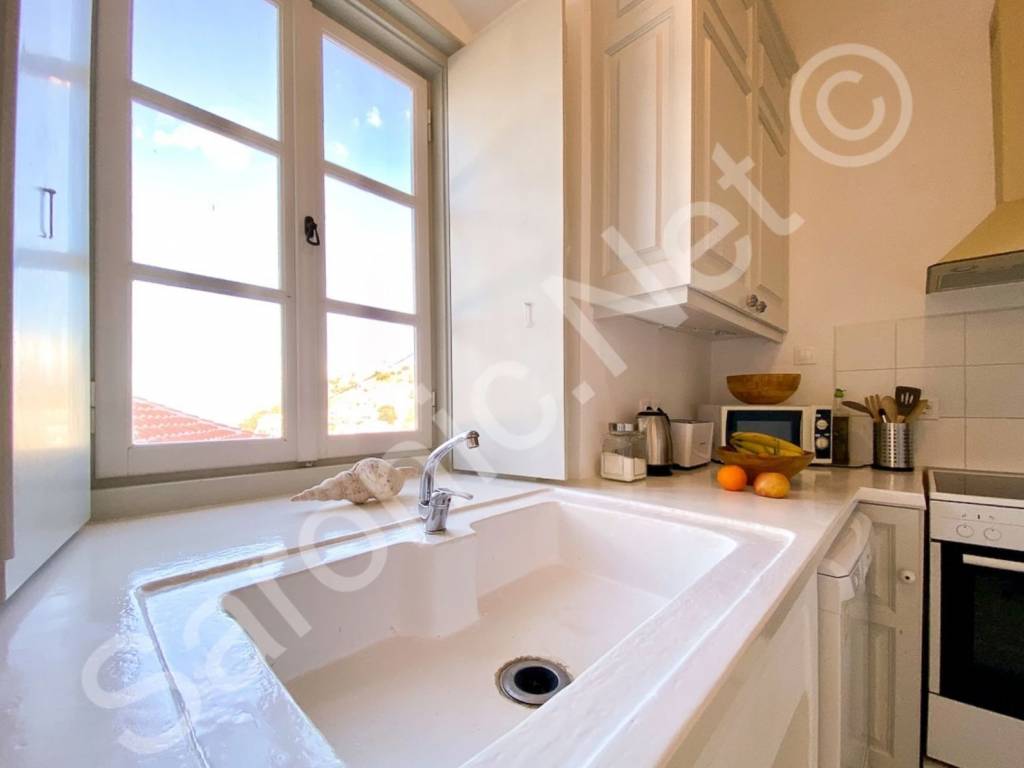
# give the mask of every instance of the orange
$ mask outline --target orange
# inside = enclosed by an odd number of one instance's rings
[[[718,470],[717,476],[717,480],[722,489],[729,491],[742,491],[746,488],[748,480],[745,472],[742,467],[731,465],[727,465]]]
[[[779,473],[762,473],[755,479],[754,486],[755,493],[760,496],[779,499],[786,498],[791,488],[790,481],[783,475]]]

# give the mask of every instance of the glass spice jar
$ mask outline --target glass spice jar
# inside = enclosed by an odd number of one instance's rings
[[[610,423],[602,442],[601,463],[601,476],[606,479],[624,482],[633,482],[647,477],[646,435],[637,429],[636,425],[631,423]]]

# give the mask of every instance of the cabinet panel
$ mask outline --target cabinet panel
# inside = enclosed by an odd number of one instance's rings
[[[90,500],[89,189],[89,100],[92,9],[90,0],[48,0],[21,5],[14,175],[13,326],[13,448],[12,477],[14,557],[6,566],[6,588],[9,594],[26,581],[90,516]]]
[[[903,768],[920,765],[923,619],[923,585],[922,580],[924,536],[923,510],[867,504],[861,504],[857,508],[872,520],[873,528],[871,545],[875,559],[868,579],[871,598],[871,669],[872,691],[871,745],[870,765],[874,768]]]
[[[736,306],[742,306],[748,291],[749,280],[747,259],[753,254],[751,207],[747,201],[751,194],[750,181],[724,189],[718,183],[721,172],[712,159],[716,148],[721,146],[737,163],[753,156],[752,147],[753,97],[750,81],[741,64],[732,58],[724,41],[722,31],[711,16],[705,15],[699,32],[694,156],[696,201],[712,204],[731,217],[732,231],[720,242],[694,261],[693,284]],[[702,217],[694,221],[694,243],[698,242],[723,223]]]
[[[755,173],[761,195],[758,214],[755,220],[756,231],[754,257],[751,271],[752,277],[751,290],[767,306],[761,318],[784,329],[788,326],[789,260],[789,235],[782,229],[780,220],[789,216],[789,156],[781,139],[767,123],[765,113],[760,111],[756,134]]]
[[[713,13],[718,16],[725,38],[738,62],[742,62],[746,70],[750,55],[753,21],[753,3],[749,0],[705,0],[706,7]]]
[[[607,54],[605,67],[608,155],[606,211],[604,220],[608,226],[616,227],[630,247],[647,262],[659,257],[665,223],[665,172],[666,108],[671,16],[621,42]],[[609,249],[604,249],[605,257],[602,278],[626,271],[625,264]]]
[[[478,450],[456,453],[455,467],[546,479],[565,479],[565,368],[563,294],[564,260],[564,169],[562,3],[558,0],[525,0],[451,59],[449,76],[452,361],[452,414],[455,430],[477,429],[485,436]]]

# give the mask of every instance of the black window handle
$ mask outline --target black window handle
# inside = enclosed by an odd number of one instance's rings
[[[317,222],[312,216],[306,216],[304,220],[304,229],[306,242],[311,245],[320,247],[321,243]]]

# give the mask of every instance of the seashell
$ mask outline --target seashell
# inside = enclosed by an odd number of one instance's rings
[[[352,472],[368,491],[379,500],[387,500],[399,494],[407,478],[417,474],[416,468],[396,468],[386,461],[378,458],[368,458],[360,461],[352,468]]]
[[[385,500],[398,495],[407,479],[418,474],[417,468],[396,468],[383,459],[370,458],[359,461],[351,470],[345,470],[292,497],[291,501],[320,501],[347,500],[358,505],[364,504],[374,498]]]

